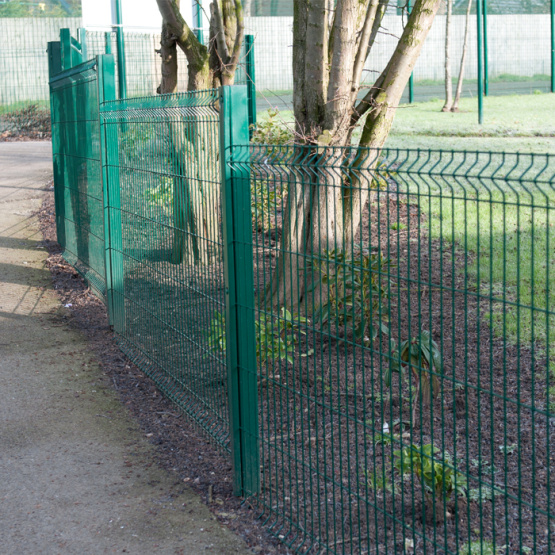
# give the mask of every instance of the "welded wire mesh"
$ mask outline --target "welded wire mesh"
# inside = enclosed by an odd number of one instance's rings
[[[191,416],[222,446],[228,447],[228,415],[225,355],[213,351],[208,343],[211,316],[224,311],[224,281],[220,213],[220,175],[218,157],[219,140],[217,100],[217,91],[200,91],[193,93],[116,101],[104,104],[101,113],[107,144],[107,175],[111,194],[117,201],[110,200],[110,217],[121,230],[121,236],[112,237],[110,248],[114,267],[121,265],[123,275],[114,279],[113,301],[116,311],[114,328],[126,353],[157,383],[158,387]]]
[[[546,92],[550,91],[551,36],[550,5],[547,1],[535,2],[492,0],[487,2],[486,39],[481,55],[487,57],[488,93],[492,95]],[[289,109],[292,105],[293,76],[292,72],[293,40],[292,4],[280,2],[275,5],[266,2],[263,9],[252,4],[251,13],[254,17],[245,17],[246,32],[255,35],[257,90],[259,110],[274,106]],[[445,6],[442,5],[434,21],[414,70],[414,101],[422,101],[445,97],[445,47],[446,25]],[[382,26],[364,69],[362,84],[363,89],[372,85],[390,59],[407,22],[406,9],[390,4],[383,20]],[[475,1],[468,24],[469,32],[462,93],[463,98],[477,96],[477,27]],[[451,30],[451,68],[454,87],[458,78],[465,34],[467,1],[454,2]],[[401,102],[408,102],[408,87]],[[406,1],[397,4],[406,6]]]
[[[62,247],[65,259],[74,266],[100,295],[104,296],[106,292],[106,274],[104,254],[104,210],[101,174],[100,133],[98,91],[98,75],[95,61],[90,61],[59,75],[50,82],[51,91],[54,180],[56,203],[56,218],[58,241]]]
[[[62,26],[76,30],[80,23],[80,18],[9,18],[0,18],[0,34],[2,46],[0,52],[0,133],[9,130],[17,131],[17,118],[6,118],[5,115],[20,111],[31,105],[36,105],[39,110],[47,110],[49,97],[48,80],[48,63],[46,51],[48,42],[59,40],[59,30]]]
[[[377,152],[351,149],[250,146],[256,329],[262,487],[250,499],[261,508],[266,525],[283,541],[299,552],[368,553],[555,553],[555,511],[553,484],[555,425],[555,374],[552,349],[555,325],[554,240],[555,158],[547,156],[393,150]],[[248,159],[242,149],[234,148],[232,159]]]

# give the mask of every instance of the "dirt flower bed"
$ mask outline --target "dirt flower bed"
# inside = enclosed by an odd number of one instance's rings
[[[40,107],[35,104],[30,104],[17,110],[2,114],[0,112],[0,142],[51,140],[51,130],[50,111]]]

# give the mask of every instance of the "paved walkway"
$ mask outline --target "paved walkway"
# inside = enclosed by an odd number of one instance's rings
[[[122,553],[146,554],[247,553],[245,544],[215,520],[197,496],[167,472],[155,466],[152,448],[109,387],[104,387],[101,372],[83,337],[67,325],[62,317],[63,309],[52,290],[49,272],[45,267],[46,252],[38,245],[42,238],[32,215],[40,205],[44,189],[51,175],[51,152],[49,142],[31,143],[0,143],[0,553],[5,554],[83,554]]]

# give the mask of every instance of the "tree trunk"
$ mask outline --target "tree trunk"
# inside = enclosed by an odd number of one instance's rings
[[[455,97],[451,110],[453,112],[458,112],[458,106],[462,90],[464,76],[465,62],[467,53],[468,45],[469,34],[470,24],[470,15],[472,3],[472,0],[469,0],[466,13],[465,26],[465,31],[464,40],[459,73]]]
[[[445,39],[445,103],[442,109],[443,113],[451,110],[453,102],[451,66],[451,38],[452,16],[452,6],[453,0],[447,0],[446,24]]]
[[[290,176],[289,193],[276,269],[263,298],[263,305],[274,307],[285,306],[292,312],[310,313],[326,299],[327,292],[321,284],[317,286],[319,277],[313,270],[314,262],[328,250],[347,250],[356,237],[365,207],[372,190],[372,180],[369,176],[378,159],[377,153],[363,154],[349,164],[348,176],[341,170],[341,158],[334,146],[344,146],[349,143],[353,127],[365,113],[369,112],[364,125],[359,146],[381,150],[390,131],[396,109],[438,8],[441,0],[417,0],[398,44],[388,64],[370,91],[354,110],[352,103],[352,91],[359,89],[361,71],[359,49],[367,50],[364,44],[357,43],[357,37],[373,40],[376,18],[380,21],[384,11],[375,4],[348,0],[338,3],[329,34],[326,28],[328,18],[320,16],[326,9],[326,3],[319,0],[308,4],[302,0],[295,0],[293,57],[294,71],[294,109],[298,134],[309,144],[316,144],[315,153],[303,160],[307,172],[297,171]],[[318,65],[317,60],[322,57],[330,62]]]
[[[211,144],[218,133],[218,125],[200,124],[170,120],[168,124],[168,135],[171,148],[170,154],[175,176],[173,202],[174,234],[171,255],[172,263],[209,264],[217,257],[216,246],[219,242],[219,221],[220,189],[218,185],[218,169],[214,156],[218,145]],[[210,36],[209,47],[202,45],[188,26],[179,11],[180,0],[157,0],[163,23],[160,54],[162,58],[162,80],[158,93],[165,94],[176,92],[178,75],[177,58],[177,46],[182,49],[188,60],[188,91],[214,88],[221,85],[232,84],[239,59],[244,30],[241,0],[213,0],[211,4]]]

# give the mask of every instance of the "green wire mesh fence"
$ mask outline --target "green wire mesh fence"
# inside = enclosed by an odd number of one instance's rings
[[[120,100],[104,104],[101,112],[102,126],[107,140],[106,162],[108,183],[115,184],[118,201],[109,207],[122,232],[116,243],[111,242],[112,257],[117,256],[122,268],[122,277],[114,283],[113,300],[116,311],[114,328],[123,349],[179,407],[195,419],[220,445],[227,447],[229,435],[225,356],[212,351],[207,344],[211,315],[224,307],[224,282],[220,217],[220,178],[218,156],[219,140],[218,91],[202,91],[180,95]]]
[[[555,377],[551,345],[555,337],[554,229],[555,159],[546,156],[395,150],[376,152],[342,148],[251,147],[250,156],[256,307],[255,311],[258,377],[261,491],[252,493],[272,531],[295,551],[343,553],[552,553],[555,545],[555,510],[553,486],[553,448],[555,437]]]
[[[103,298],[106,293],[106,279],[104,231],[104,205],[101,174],[101,152],[99,114],[98,77],[96,61],[92,60],[51,79],[51,117],[53,136],[53,156],[57,234],[64,256],[87,280]]]
[[[113,98],[113,60],[101,56],[51,79],[57,223],[64,254],[106,298],[111,320],[123,350],[232,457],[236,492],[246,495],[274,534],[298,553],[555,553],[553,472],[555,429],[555,370],[550,346],[555,338],[553,234],[555,197],[555,159],[551,156],[404,150],[375,151],[320,147],[246,146],[247,96],[244,88],[102,102],[98,97]],[[111,65],[112,90],[100,72]]]

